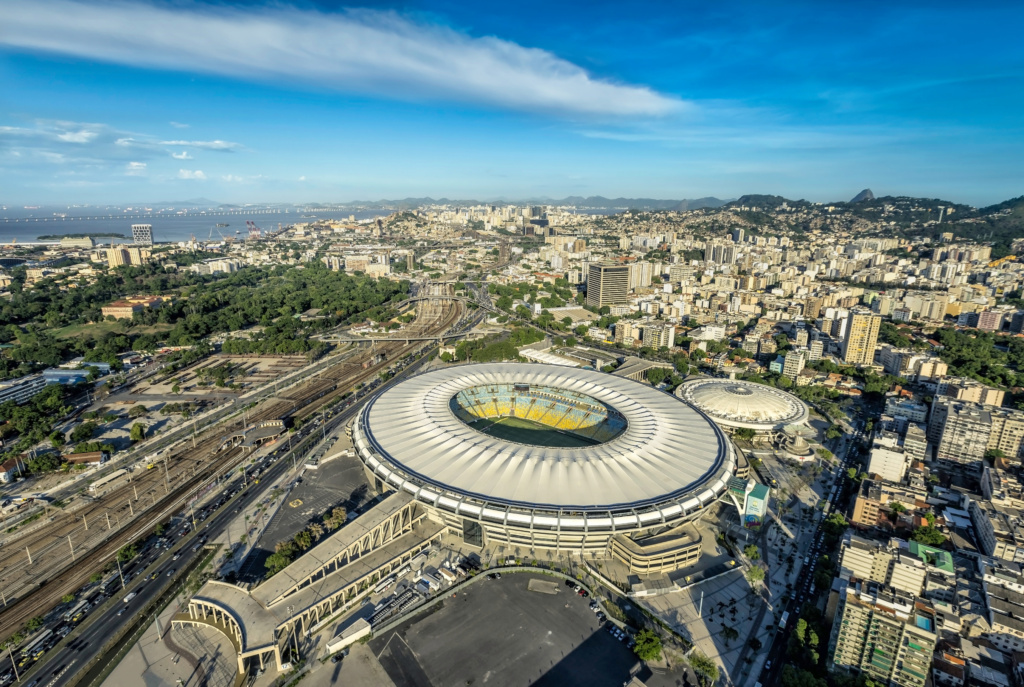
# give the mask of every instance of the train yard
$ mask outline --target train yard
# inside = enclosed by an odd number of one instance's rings
[[[222,479],[235,477],[250,455],[248,447],[226,444],[223,439],[267,420],[301,421],[374,379],[396,361],[431,345],[427,342],[398,339],[377,342],[342,361],[323,368],[314,377],[270,397],[257,406],[234,415],[158,456],[155,460],[111,480],[102,490],[84,491],[42,517],[44,522],[9,534],[0,551],[0,602],[0,638],[10,637],[28,621],[60,603],[61,598],[78,590],[92,575],[113,563],[119,549],[144,536]],[[444,333],[461,321],[466,313],[465,304],[443,298],[447,286],[432,285],[427,288],[441,298],[420,303],[415,320],[406,327],[402,337],[416,338]]]

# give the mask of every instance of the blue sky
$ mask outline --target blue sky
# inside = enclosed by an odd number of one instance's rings
[[[408,3],[231,3],[46,0],[0,1],[0,203],[129,203],[205,197],[224,202],[321,202],[418,196],[507,199],[585,195],[672,198],[770,193],[819,201],[847,199],[866,186],[880,194],[928,196],[981,205],[1024,194],[1024,46],[1018,35],[1024,11],[1021,3],[622,2]]]

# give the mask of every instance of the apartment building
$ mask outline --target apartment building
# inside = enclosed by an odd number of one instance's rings
[[[908,510],[913,510],[926,505],[927,494],[925,490],[900,485],[894,483],[870,479],[866,479],[861,482],[860,488],[854,500],[851,518],[851,524],[866,528],[875,527],[878,523],[880,514],[890,512],[894,503],[898,503]]]
[[[935,455],[937,459],[966,464],[972,464],[981,461],[987,448],[992,426],[991,414],[979,404],[961,402],[950,397],[936,396],[933,402],[928,428],[928,440],[935,448]]]
[[[842,354],[844,364],[861,365],[873,363],[881,321],[881,317],[868,310],[862,308],[851,311],[848,321],[848,330],[844,338]]]
[[[862,672],[884,683],[910,687],[923,687],[927,683],[934,649],[937,641],[935,610],[927,601],[897,589],[875,583],[867,583],[842,589],[831,640],[830,664],[836,668]]]

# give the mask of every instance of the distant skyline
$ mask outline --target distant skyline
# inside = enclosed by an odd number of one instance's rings
[[[340,202],[428,196],[477,199],[591,196],[677,199],[762,193],[815,201],[848,200],[868,186],[877,194],[936,197],[980,207],[1024,194],[1024,50],[1017,34],[1024,15],[1020,3],[987,2],[817,3],[522,2],[495,6],[450,1],[370,2],[358,7],[329,2],[271,3],[2,0],[0,12],[0,204],[135,203],[201,197],[236,203]]]

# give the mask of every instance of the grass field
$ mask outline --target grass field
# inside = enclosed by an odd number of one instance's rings
[[[103,321],[95,323],[76,324],[49,330],[49,334],[57,338],[68,338],[84,336],[97,339],[110,332],[121,333],[125,331],[122,321],[109,322]],[[172,329],[173,325],[160,323],[150,326],[143,325],[134,327],[129,330],[135,335],[146,334],[154,334],[166,332]]]
[[[494,419],[479,419],[471,425],[477,430],[503,440],[524,444],[538,446],[572,448],[590,446],[600,443],[586,438],[556,430],[544,424],[520,418],[508,417]]]

